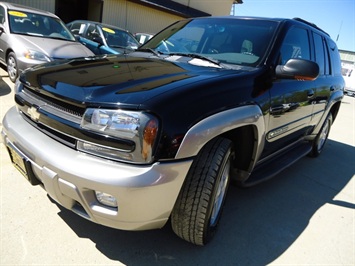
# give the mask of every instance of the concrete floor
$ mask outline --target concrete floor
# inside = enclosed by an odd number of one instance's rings
[[[345,96],[339,115],[333,126],[329,139],[321,156],[315,159],[305,158],[283,172],[270,181],[248,189],[230,188],[226,205],[217,235],[211,243],[204,247],[196,247],[176,237],[168,224],[164,229],[140,232],[126,232],[105,227],[92,223],[53,203],[47,196],[45,191],[39,186],[34,187],[12,166],[4,145],[0,144],[0,158],[1,162],[0,179],[0,212],[1,216],[0,229],[0,265],[28,265],[32,264],[55,265],[222,265],[355,265],[355,98]],[[13,85],[9,80],[5,71],[0,68],[0,122],[8,109],[14,105],[13,94]]]

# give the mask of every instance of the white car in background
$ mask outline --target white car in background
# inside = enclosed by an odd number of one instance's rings
[[[70,31],[66,27],[63,21],[55,15],[49,12],[15,4],[0,2],[0,63],[6,66],[10,80],[14,82],[20,73],[25,69],[41,63],[50,62],[59,59],[65,59],[79,57],[85,57],[94,55],[90,50],[78,42]]]
[[[345,94],[349,95],[350,96],[355,96],[355,68],[351,68],[349,69],[343,69],[343,76],[345,83],[345,88],[344,90]]]

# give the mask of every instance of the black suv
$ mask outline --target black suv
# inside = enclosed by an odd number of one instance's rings
[[[129,54],[107,55],[62,61],[34,67],[23,73],[16,84],[15,107],[8,111],[3,121],[3,137],[13,163],[32,184],[41,184],[52,198],[66,208],[91,221],[114,228],[129,230],[161,229],[170,218],[174,232],[183,239],[198,245],[205,245],[214,234],[220,218],[230,181],[244,187],[255,185],[273,176],[306,154],[315,157],[321,153],[340,106],[344,87],[339,54],[336,45],[326,33],[312,24],[300,19],[284,19],[229,17],[209,17],[182,20],[164,29],[136,51]]]

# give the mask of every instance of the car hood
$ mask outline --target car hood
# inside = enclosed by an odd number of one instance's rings
[[[82,104],[89,105],[112,106],[125,105],[136,106],[160,94],[165,93],[183,86],[193,86],[190,84],[197,84],[208,79],[219,78],[226,75],[239,75],[247,70],[237,70],[225,69],[218,67],[209,67],[190,64],[186,62],[176,62],[154,58],[140,57],[125,55],[107,55],[103,56],[75,59],[49,63],[48,64],[36,66],[24,72],[21,76],[21,81],[31,88],[37,91],[52,97],[62,98]]]
[[[49,57],[55,59],[66,59],[70,58],[91,56],[94,55],[91,51],[84,46],[78,42],[58,39],[46,38],[30,36],[22,35],[18,35],[17,38],[18,44],[29,49],[33,49],[37,51],[40,51],[45,54]]]

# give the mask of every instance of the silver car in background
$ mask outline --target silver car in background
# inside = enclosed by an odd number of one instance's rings
[[[91,51],[77,41],[73,35],[66,27],[63,21],[55,15],[49,12],[14,4],[4,2],[0,2],[0,63],[4,64],[7,68],[10,80],[14,82],[21,71],[31,66],[60,59],[80,57],[85,57],[94,55]]]

